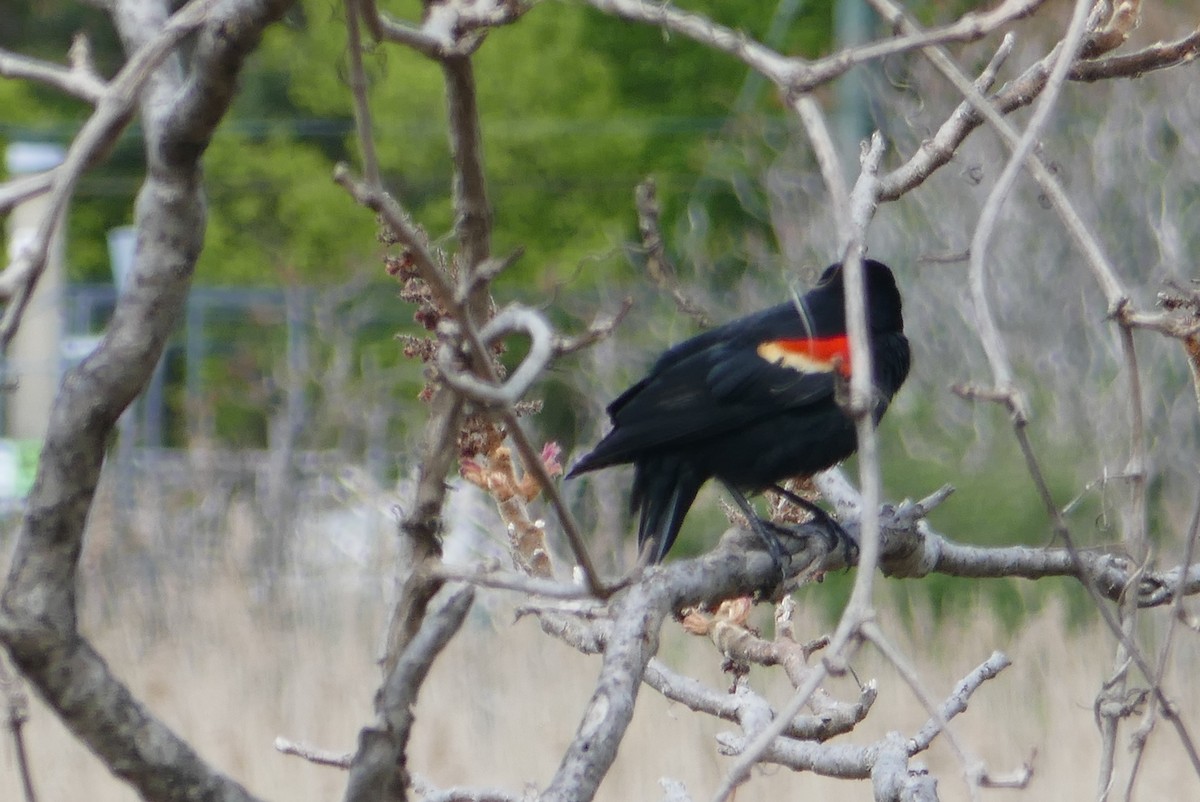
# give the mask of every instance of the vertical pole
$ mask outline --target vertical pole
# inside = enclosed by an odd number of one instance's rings
[[[201,399],[201,371],[205,350],[204,344],[205,304],[203,290],[195,289],[189,295],[186,306],[185,319],[185,409],[188,446],[194,446],[202,438],[211,439],[207,425],[202,425],[203,413]]]
[[[838,103],[835,123],[844,173],[849,176],[856,176],[860,169],[860,143],[872,133],[873,127],[869,94],[863,76],[866,66],[859,66],[843,75],[835,86]],[[838,49],[869,42],[874,28],[875,18],[866,0],[838,0],[834,5],[834,47]]]
[[[46,266],[31,297],[22,322],[6,354],[6,379],[16,384],[5,405],[5,433],[12,438],[43,440],[48,426],[49,410],[60,384],[62,367],[61,345],[63,333],[64,236],[60,223],[51,240]],[[6,166],[11,175],[33,174],[51,169],[61,163],[65,155],[61,146],[45,143],[14,142],[6,148]],[[34,236],[47,210],[48,198],[44,194],[24,201],[13,209],[8,220],[9,253],[13,254]]]

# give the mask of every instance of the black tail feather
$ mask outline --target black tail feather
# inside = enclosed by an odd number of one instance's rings
[[[685,516],[705,480],[678,459],[665,458],[649,461],[643,461],[636,464],[631,502],[632,510],[641,512],[638,533],[639,551],[645,551],[649,542],[650,558],[653,563],[660,563],[677,538]]]

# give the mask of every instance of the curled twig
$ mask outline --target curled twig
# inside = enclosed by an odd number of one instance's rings
[[[437,363],[442,379],[450,386],[477,404],[488,407],[510,408],[521,399],[546,368],[554,355],[554,335],[547,321],[534,310],[514,304],[505,308],[490,320],[479,332],[479,340],[486,346],[509,334],[526,333],[531,341],[529,352],[515,371],[502,383],[498,385],[483,381],[471,374],[460,370],[454,364],[453,350],[446,344],[439,351]]]

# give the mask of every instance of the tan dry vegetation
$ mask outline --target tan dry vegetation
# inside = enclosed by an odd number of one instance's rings
[[[344,774],[276,753],[271,745],[277,736],[332,750],[352,750],[358,729],[368,717],[378,674],[371,659],[386,612],[381,594],[342,593],[331,599],[320,582],[308,582],[305,593],[279,591],[267,599],[231,577],[201,582],[161,582],[156,594],[123,593],[110,600],[105,618],[87,627],[106,657],[140,697],[216,764],[268,799],[340,799]],[[982,607],[962,623],[935,628],[926,621],[903,625],[888,619],[885,628],[917,664],[930,692],[939,698],[996,647],[1008,652],[1016,664],[980,690],[953,728],[996,772],[1016,768],[1034,753],[1035,779],[1027,792],[985,791],[985,798],[1085,800],[1094,798],[1098,742],[1090,705],[1111,659],[1112,643],[1095,622],[1070,631],[1053,608],[1040,614],[1011,636]],[[515,790],[545,785],[573,731],[600,664],[543,635],[533,620],[513,621],[509,608],[478,609],[438,663],[421,696],[410,765],[440,786],[476,784]],[[697,800],[712,792],[730,760],[717,754],[712,734],[730,728],[644,690],[631,731],[598,798],[605,800],[660,799],[659,777],[681,779]],[[137,798],[71,737],[43,706],[35,703],[27,732],[40,802],[131,800]],[[927,716],[896,672],[868,650],[854,664],[859,677],[879,680],[879,699],[868,721],[846,740],[864,744],[890,729],[912,734]],[[1137,798],[1145,800],[1198,800],[1200,788],[1170,729],[1161,724],[1153,735]],[[776,769],[758,772],[737,798],[872,798],[868,783],[836,781]],[[713,647],[670,623],[661,654],[669,663],[719,688],[729,685]],[[1187,680],[1200,655],[1194,635],[1181,638],[1170,678],[1184,714],[1200,711],[1200,692]],[[941,740],[924,759],[940,778],[943,800],[967,798],[955,756]],[[12,743],[6,737],[0,750],[0,800],[19,800]],[[776,673],[756,670],[752,683],[780,703],[789,691]],[[854,681],[846,677],[828,685],[834,693],[853,699]],[[813,622],[805,634],[819,635],[821,625]],[[1159,626],[1166,616],[1158,611],[1151,626]]]

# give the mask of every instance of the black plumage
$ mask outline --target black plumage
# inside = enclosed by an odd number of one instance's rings
[[[613,427],[597,446],[575,464],[568,477],[624,462],[635,464],[630,508],[640,512],[639,547],[650,548],[651,560],[661,561],[674,542],[685,515],[703,484],[712,477],[724,482],[745,510],[750,508],[740,493],[760,491],[790,477],[811,474],[829,467],[851,455],[857,447],[853,423],[835,401],[836,373],[850,374],[842,269],[836,263],[825,270],[818,284],[803,297],[727,323],[674,346],[660,356],[647,376],[616,398],[607,408]],[[904,334],[900,294],[890,269],[879,261],[864,261],[868,325],[876,394],[874,417],[877,423],[909,371],[911,350]]]

